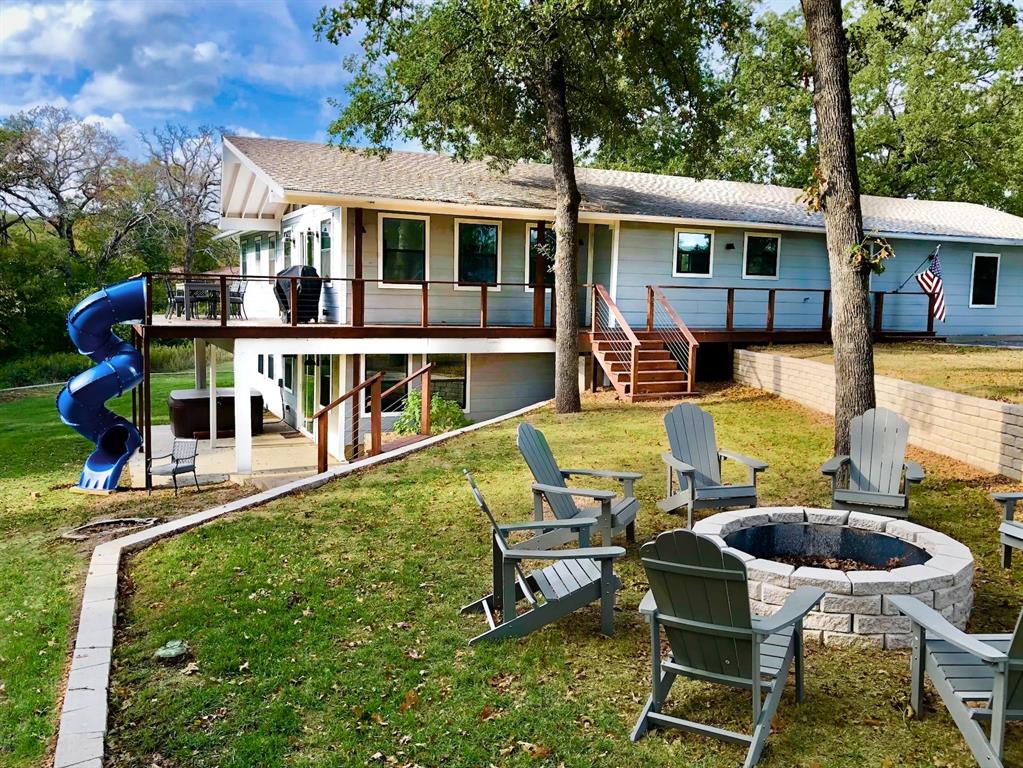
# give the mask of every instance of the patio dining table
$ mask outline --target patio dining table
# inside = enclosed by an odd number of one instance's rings
[[[219,315],[220,299],[220,285],[218,281],[206,280],[191,280],[177,283],[176,288],[179,294],[183,295],[185,315],[186,320],[194,318],[193,305],[205,306],[205,318],[214,318]]]

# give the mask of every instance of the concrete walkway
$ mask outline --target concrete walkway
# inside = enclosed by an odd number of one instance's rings
[[[223,482],[227,479],[265,489],[316,473],[317,451],[314,442],[282,422],[264,422],[264,433],[253,437],[253,473],[241,477],[235,474],[235,438],[217,438],[216,448],[210,448],[210,440],[200,440],[196,464],[200,485]],[[174,438],[168,424],[151,427],[152,456],[160,456],[170,453]],[[145,469],[143,453],[137,453],[128,461],[133,484],[136,488],[144,485]],[[153,475],[154,487],[173,485],[171,477]],[[193,478],[189,475],[178,477],[179,485],[191,483]],[[329,456],[329,468],[338,466],[342,463]],[[156,459],[154,465],[165,463],[167,459]]]

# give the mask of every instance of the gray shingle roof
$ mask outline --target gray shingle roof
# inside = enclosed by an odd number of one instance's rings
[[[527,208],[553,210],[555,201],[550,167],[542,164],[516,163],[505,173],[492,169],[482,162],[458,162],[437,154],[396,151],[382,159],[315,143],[244,137],[228,137],[229,142],[288,192],[336,194],[353,198],[388,198],[412,201]],[[785,187],[589,168],[577,168],[583,211],[644,217],[662,217],[824,228],[822,215],[809,213],[796,199],[801,190]],[[1023,218],[975,204],[868,196],[861,198],[866,231],[893,234],[1023,241]]]

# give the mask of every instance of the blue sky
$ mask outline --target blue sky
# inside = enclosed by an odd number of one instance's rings
[[[120,138],[128,152],[141,153],[137,133],[167,122],[224,126],[228,132],[306,140],[325,140],[327,126],[336,112],[326,99],[345,95],[341,57],[356,50],[353,44],[346,50],[315,40],[312,28],[320,7],[329,0],[15,0],[0,0],[0,117],[43,103],[67,106],[83,118],[102,123]],[[764,4],[777,9],[791,6],[796,0],[769,0]]]
[[[193,125],[203,123],[225,126],[229,132],[320,141],[335,111],[326,99],[343,95],[344,73],[340,63],[345,51],[314,38],[312,26],[324,0],[206,0],[199,2],[152,0],[63,0],[59,2],[0,0],[0,117],[44,102],[67,106],[84,118],[101,122],[120,137],[129,151],[138,151],[136,133],[168,121]]]

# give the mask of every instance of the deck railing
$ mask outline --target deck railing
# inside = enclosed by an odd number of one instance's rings
[[[635,383],[635,373],[638,367],[638,360],[641,343],[602,284],[596,284],[592,286],[593,299],[591,305],[591,327],[594,337],[593,342],[599,345],[600,351],[605,359],[620,364],[629,381]]]
[[[360,419],[359,394],[365,390],[369,392],[368,407],[370,422],[370,456],[378,455],[382,450],[383,416],[385,412],[392,413],[403,409],[408,394],[385,408],[383,404],[388,396],[404,388],[417,379],[421,379],[420,434],[426,436],[430,434],[431,376],[436,363],[429,363],[382,391],[383,372],[373,374],[313,414],[311,419],[317,421],[317,472],[326,472],[328,465],[329,414],[347,401],[351,401],[352,405],[348,432],[344,436],[345,452],[348,458],[359,458],[362,454],[362,443],[359,425]]]
[[[527,290],[532,284],[521,282],[486,283],[445,280],[399,280],[381,281],[377,278],[249,275],[212,275],[199,273],[154,272],[144,274],[147,281],[147,323],[152,324],[153,315],[164,314],[164,322],[190,322],[227,326],[245,320],[257,320],[264,323],[297,326],[311,322],[357,327],[398,325],[425,328],[448,325],[461,327],[554,329],[556,322],[556,305],[553,291],[535,290],[530,294]],[[375,298],[386,295],[390,306],[400,303],[388,317],[378,310],[379,320],[367,320],[367,295],[369,287],[378,288],[371,296]],[[329,309],[325,301],[328,291],[336,285],[345,298],[332,297]],[[348,307],[343,316],[334,316],[342,302]],[[475,293],[475,305],[463,298]]]
[[[647,321],[646,326],[648,332],[657,332],[682,371],[686,373],[687,392],[693,391],[696,374],[696,356],[699,343],[688,327],[671,305],[664,293],[656,286],[647,286]]]

